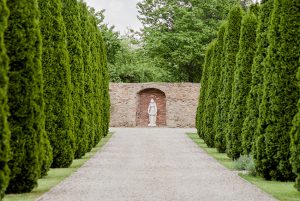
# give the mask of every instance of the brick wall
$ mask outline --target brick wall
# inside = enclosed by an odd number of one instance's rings
[[[148,125],[148,115],[147,111],[149,103],[152,97],[156,101],[158,110],[157,117],[157,126],[178,127],[195,127],[195,117],[198,101],[199,92],[200,88],[200,84],[188,83],[125,83],[110,83],[111,111],[110,127],[144,127]]]

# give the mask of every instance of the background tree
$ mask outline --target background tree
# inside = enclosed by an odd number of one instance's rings
[[[7,120],[8,112],[7,98],[8,78],[7,74],[8,72],[8,58],[6,53],[6,49],[4,43],[4,33],[7,27],[7,21],[9,12],[6,4],[6,0],[0,0],[0,76],[0,133],[0,189],[0,200],[2,199],[7,186],[9,181],[9,173],[10,173],[8,165],[10,146],[9,140],[10,138],[10,133],[8,124]]]
[[[199,82],[201,77],[201,67],[204,62],[204,55],[208,45],[216,36],[217,30],[221,22],[227,15],[230,8],[235,2],[235,0],[217,1],[198,1],[200,0],[179,1],[175,0],[151,1],[144,0],[137,4],[139,14],[139,18],[143,25],[142,33],[143,47],[148,55],[155,63],[155,65],[162,69],[166,69],[169,75],[167,81],[182,81]]]
[[[41,61],[42,47],[39,23],[39,12],[37,0],[31,0],[29,1],[20,1],[16,2],[8,1],[7,4],[10,10],[11,14],[9,18],[8,28],[5,34],[5,41],[9,58],[10,56],[9,85],[9,94],[8,92],[10,113],[9,121],[11,132],[11,140],[10,140],[12,155],[9,165],[11,170],[10,181],[7,191],[9,193],[18,193],[29,192],[37,185],[37,181],[41,174],[41,166],[45,175],[51,163],[51,152],[49,154],[49,144],[45,130],[44,100],[43,97],[43,81]],[[46,153],[50,155],[45,156]]]
[[[230,106],[230,110],[228,118],[228,133],[230,144],[231,145],[227,147],[231,157],[235,159],[239,158],[243,151],[242,146],[242,138],[241,134],[246,112],[246,99],[248,95],[250,89],[251,77],[251,70],[256,49],[256,39],[257,19],[254,13],[248,10],[248,13],[243,17],[241,27],[241,31],[239,45],[239,51],[236,57],[236,67],[234,73],[234,78],[232,86],[232,96]]]
[[[52,167],[69,167],[73,161],[75,149],[75,139],[73,131],[74,125],[73,111],[72,96],[71,97],[72,89],[71,81],[70,62],[67,47],[67,37],[66,30],[62,15],[62,2],[59,0],[47,1],[39,0],[39,6],[42,14],[40,23],[43,40],[43,50],[42,61],[44,76],[44,93],[46,121],[46,128],[53,150],[53,160]]]
[[[263,81],[263,76],[265,67],[263,62],[266,57],[268,49],[269,44],[268,39],[268,33],[271,15],[272,10],[274,2],[273,0],[265,0],[261,2],[261,7],[260,12],[258,18],[258,25],[256,43],[257,43],[257,47],[252,67],[251,73],[252,75],[251,88],[247,98],[247,108],[245,120],[243,125],[242,134],[243,150],[244,154],[249,154],[253,149],[253,154],[255,155],[254,143],[252,143],[256,141],[255,133],[257,126],[257,120],[259,117],[259,105],[261,102],[262,97]]]
[[[292,119],[297,111],[297,102],[299,98],[299,94],[297,90],[297,86],[296,73],[299,66],[298,62],[299,56],[299,43],[295,38],[299,33],[295,32],[295,27],[299,28],[295,23],[288,18],[295,20],[298,11],[291,9],[291,5],[297,6],[294,0],[291,4],[284,1],[275,0],[270,29],[269,34],[269,40],[270,44],[267,57],[265,63],[264,86],[262,102],[260,106],[260,116],[259,127],[265,129],[259,129],[260,140],[262,146],[257,150],[263,153],[257,153],[263,158],[257,157],[258,162],[257,164],[259,173],[263,175],[266,179],[287,180],[294,179],[295,175],[292,173],[292,169],[289,162],[290,154],[290,138],[289,131],[292,125]]]

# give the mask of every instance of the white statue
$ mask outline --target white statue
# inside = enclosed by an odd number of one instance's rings
[[[151,100],[148,107],[149,121],[149,122],[148,126],[155,127],[156,125],[157,109],[157,107],[155,102],[152,98]]]

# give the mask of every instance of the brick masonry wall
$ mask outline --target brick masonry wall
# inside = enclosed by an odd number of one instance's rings
[[[176,127],[195,127],[195,118],[198,101],[198,98],[200,90],[200,84],[190,83],[110,83],[111,113],[110,127],[144,127],[148,125],[148,116],[147,111],[149,103],[152,97],[156,101],[158,110],[157,119],[157,126]]]

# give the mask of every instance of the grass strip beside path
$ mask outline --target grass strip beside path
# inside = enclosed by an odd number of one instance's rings
[[[294,187],[294,182],[287,182],[271,181],[267,181],[260,177],[256,177],[249,175],[239,174],[239,176],[251,183],[255,185],[259,188],[281,201],[300,201],[300,192],[297,191]],[[227,168],[231,170],[235,171],[234,165],[234,161],[227,157],[226,153],[218,153],[216,149],[214,148],[208,148],[207,146],[202,139],[200,139],[198,135],[195,133],[187,133],[188,136],[201,148],[208,154],[214,158],[221,164]]]
[[[17,194],[13,194],[5,195],[3,201],[33,201],[47,192],[52,188],[68,177],[84,164],[87,161],[93,156],[108,142],[112,135],[112,133],[110,133],[105,137],[104,137],[96,147],[91,150],[91,152],[85,154],[85,156],[80,159],[75,159],[72,164],[69,168],[58,168],[52,169],[52,167],[48,173],[48,175],[38,180],[38,187],[34,189],[31,193]]]

